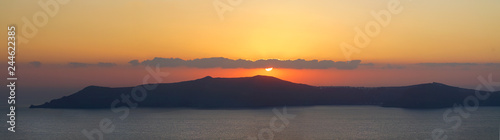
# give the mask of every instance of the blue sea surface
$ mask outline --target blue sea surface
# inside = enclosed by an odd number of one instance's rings
[[[282,140],[305,139],[309,140],[316,139],[324,140],[335,139],[368,139],[381,140],[392,139],[396,140],[409,139],[432,139],[433,130],[443,130],[442,136],[446,135],[448,139],[479,140],[500,140],[500,107],[479,107],[477,111],[467,113],[471,115],[465,118],[458,113],[453,112],[447,115],[462,120],[456,129],[451,128],[459,122],[457,121],[446,122],[442,117],[447,109],[431,109],[419,110],[395,108],[388,108],[373,106],[317,106],[313,107],[287,107],[287,114],[296,116],[285,119],[289,122],[285,124],[278,114],[283,115],[283,107],[274,108],[280,113],[273,112],[273,108],[230,110],[206,110],[184,109],[140,108],[131,109],[129,114],[120,119],[124,112],[113,112],[109,109],[96,109],[92,110],[76,109],[38,109],[18,108],[16,114],[16,132],[12,133],[7,130],[9,124],[3,123],[4,130],[0,132],[2,139],[88,139],[82,132],[82,130],[90,131],[99,129],[101,120],[109,119],[114,127],[114,131],[102,134],[104,139],[130,140],[141,139],[248,139],[249,137]],[[3,119],[5,123],[8,117],[4,115]],[[97,134],[92,136],[97,138]]]

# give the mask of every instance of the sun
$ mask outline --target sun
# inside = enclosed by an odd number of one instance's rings
[[[268,72],[273,70],[273,67],[268,67],[270,68],[265,68],[266,72],[267,70]]]

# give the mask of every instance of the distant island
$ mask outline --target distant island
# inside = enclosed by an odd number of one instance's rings
[[[258,75],[253,77],[231,78],[213,78],[209,76],[200,79],[175,83],[169,83],[159,84],[151,90],[145,92],[147,95],[140,97],[137,95],[131,95],[131,92],[141,92],[133,87],[124,87],[114,88],[94,86],[87,87],[71,95],[50,101],[40,105],[31,105],[30,108],[78,108],[82,109],[101,108],[109,108],[112,106],[134,105],[138,107],[181,108],[213,109],[236,108],[257,108],[281,106],[307,106],[330,105],[372,105],[386,107],[413,108],[440,108],[451,107],[455,104],[464,104],[464,99],[469,96],[476,94],[476,90],[454,87],[439,83],[429,83],[416,85],[397,87],[373,87],[369,88],[361,87],[319,87],[295,83],[268,76],[264,76]],[[484,95],[489,94],[488,99],[484,100],[480,100],[480,106],[500,106],[500,91],[489,93],[485,91],[478,91],[478,93]],[[139,101],[122,101],[126,98],[131,98],[131,96],[142,99]]]

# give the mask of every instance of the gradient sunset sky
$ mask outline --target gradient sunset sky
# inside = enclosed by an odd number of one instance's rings
[[[339,46],[342,42],[353,44],[356,26],[363,29],[367,23],[376,19],[369,13],[373,11],[387,10],[390,0],[242,0],[242,4],[232,5],[223,0],[71,0],[64,4],[58,3],[59,9],[53,17],[49,16],[47,24],[41,27],[37,27],[38,31],[28,42],[18,43],[17,56],[20,77],[27,87],[67,87],[82,88],[89,85],[114,86],[129,86],[141,84],[145,65],[133,66],[129,62],[134,59],[140,62],[152,60],[156,57],[188,60],[215,57],[222,57],[234,60],[240,59],[254,61],[265,59],[294,60],[298,59],[315,60],[347,61]],[[481,75],[486,76],[493,73],[493,79],[500,79],[500,0],[471,1],[467,0],[434,0],[430,1],[400,0],[402,11],[398,14],[393,14],[387,27],[382,27],[380,34],[372,38],[370,44],[350,57],[354,60],[361,60],[361,64],[354,69],[345,70],[333,68],[322,69],[300,68],[276,68],[268,73],[262,68],[204,68],[184,66],[162,67],[162,71],[171,73],[164,82],[172,82],[196,79],[209,75],[216,77],[238,77],[258,75],[269,75],[294,82],[325,86],[392,86],[407,85],[431,82],[439,82],[462,87],[473,88],[479,83],[476,78]],[[25,24],[23,17],[33,22],[33,17],[37,12],[44,11],[37,1],[27,0],[5,0],[0,2],[1,22],[2,27],[0,38],[7,39],[7,25],[16,25],[20,36]],[[225,3],[234,10],[223,13],[224,21],[220,18],[214,6],[214,1]],[[7,57],[7,53],[1,53],[1,57]]]

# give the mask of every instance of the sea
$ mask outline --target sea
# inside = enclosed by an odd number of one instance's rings
[[[280,107],[253,109],[226,109],[204,110],[179,108],[175,109],[155,108],[129,108],[128,113],[124,111],[113,111],[109,109],[30,109],[26,107],[16,108],[16,116],[15,133],[6,130],[11,125],[6,123],[8,116],[2,115],[3,129],[0,133],[0,139],[9,140],[13,139],[70,140],[107,139],[114,140],[165,139],[178,140],[182,139],[211,140],[227,139],[244,140],[248,139],[265,140],[399,140],[447,139],[452,140],[500,140],[500,107],[481,107],[471,111],[463,109],[444,108],[440,109],[413,109],[389,108],[374,106],[328,106],[294,107]],[[4,114],[9,112],[5,109]]]

